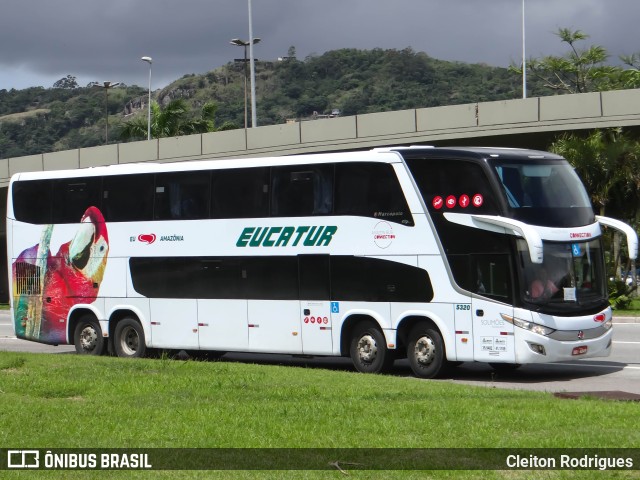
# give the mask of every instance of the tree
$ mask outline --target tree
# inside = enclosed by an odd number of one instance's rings
[[[590,37],[579,30],[571,30],[567,28],[559,28],[555,34],[559,37],[561,41],[569,46],[569,52],[562,56],[549,56],[529,59],[527,63],[527,73],[532,77],[541,81],[548,88],[556,92],[571,93],[581,93],[620,88],[618,79],[623,71],[622,68],[604,64],[609,56],[607,50],[599,45],[593,45],[585,49],[578,48],[578,43]],[[522,75],[522,68],[511,65],[510,70],[518,75]]]
[[[218,106],[212,102],[207,102],[202,108],[200,118],[192,119],[189,115],[189,107],[184,99],[174,99],[162,109],[156,101],[151,103],[151,138],[160,138],[210,132],[238,127],[226,123],[219,129],[215,127],[215,114]],[[147,116],[138,116],[124,124],[120,133],[120,138],[124,141],[147,138],[148,126]]]
[[[620,128],[594,130],[585,137],[576,133],[564,133],[549,146],[551,151],[563,156],[572,164],[584,182],[594,204],[599,210],[601,215],[605,214],[607,205],[613,201],[627,199],[630,192],[640,191],[640,142],[633,139]],[[638,210],[637,201],[635,206],[624,213],[634,213]]]
[[[632,89],[635,88],[640,88],[640,51],[631,55],[622,55],[619,57],[623,63],[631,68],[622,71],[620,81],[622,88]]]
[[[60,89],[74,89],[79,87],[76,77],[71,75],[67,75],[67,76],[57,81],[53,84],[53,88]]]

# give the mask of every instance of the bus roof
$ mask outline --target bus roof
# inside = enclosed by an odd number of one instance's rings
[[[208,159],[173,162],[155,162],[133,163],[63,170],[55,170],[32,172],[20,172],[12,175],[12,181],[118,175],[224,169],[305,164],[340,163],[345,162],[371,162],[394,163],[402,162],[401,158],[441,158],[460,157],[480,160],[490,158],[532,159],[532,161],[541,159],[560,160],[564,158],[548,152],[527,149],[488,147],[443,147],[421,146],[393,146],[363,151],[339,152],[295,155],[272,157],[243,157],[231,159]]]
[[[111,165],[64,170],[55,170],[31,172],[20,172],[12,175],[12,181],[99,176],[189,171],[242,168],[268,166],[281,166],[301,164],[314,164],[348,162],[369,162],[398,163],[402,161],[399,153],[391,151],[383,151],[370,150],[364,151],[294,155],[275,157],[244,157],[232,159],[208,159],[173,162],[155,162],[135,163]]]
[[[497,158],[505,158],[523,160],[529,159],[533,161],[542,159],[549,160],[562,160],[565,158],[549,152],[529,149],[494,147],[446,147],[428,148],[406,147],[391,147],[388,151],[396,151],[406,158],[429,157],[447,158],[448,157],[462,157],[478,159]]]

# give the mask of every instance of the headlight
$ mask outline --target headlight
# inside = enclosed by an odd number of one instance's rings
[[[516,318],[505,314],[501,314],[501,317],[506,321],[514,325],[515,326],[532,332],[544,336],[548,336],[556,330],[551,328],[532,322]]]

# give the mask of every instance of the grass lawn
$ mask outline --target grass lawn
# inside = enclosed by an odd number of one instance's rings
[[[622,310],[614,310],[614,316],[623,316],[636,317],[640,316],[640,298],[632,298],[629,308]]]
[[[0,444],[5,448],[300,448],[473,448],[514,448],[637,447],[640,443],[640,430],[635,425],[640,411],[637,403],[603,401],[595,399],[563,400],[546,393],[518,391],[454,385],[445,381],[426,381],[396,376],[368,375],[333,370],[217,362],[180,361],[161,358],[130,360],[116,358],[0,352]],[[42,472],[3,472],[3,478],[39,477],[49,478],[123,478],[345,478],[345,474],[337,471],[260,471]],[[639,478],[636,472],[502,471],[348,471],[349,478],[603,478]]]

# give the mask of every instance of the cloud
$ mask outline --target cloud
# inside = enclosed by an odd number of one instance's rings
[[[5,0],[0,18],[0,88],[24,88],[31,85],[51,86],[54,81],[69,74],[76,76],[81,85],[94,80],[121,81],[130,84],[146,85],[148,66],[139,60],[145,55],[154,57],[153,72],[154,89],[186,74],[207,72],[242,55],[240,49],[229,44],[231,38],[248,39],[248,4],[242,0],[111,0],[107,2],[80,0]],[[255,48],[256,59],[269,60],[285,55],[290,46],[295,46],[299,57],[340,48],[412,48],[440,59],[505,66],[521,59],[521,0],[272,0],[252,0],[254,36],[263,39]],[[565,51],[554,33],[560,26],[579,29],[591,35],[589,42],[605,46],[615,56],[640,51],[640,33],[635,24],[640,16],[640,2],[632,0],[526,0],[527,55],[559,54]]]

